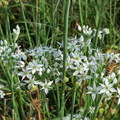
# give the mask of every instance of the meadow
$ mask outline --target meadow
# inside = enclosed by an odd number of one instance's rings
[[[0,0],[0,120],[120,120],[120,62],[120,4],[120,0]]]

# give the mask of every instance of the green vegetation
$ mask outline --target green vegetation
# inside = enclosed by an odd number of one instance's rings
[[[120,38],[119,13],[120,0],[10,0],[0,0],[0,99],[1,97],[0,106],[0,119],[13,120],[29,120],[33,119],[44,120],[82,120],[80,119],[93,120],[101,119],[109,120],[112,118],[113,120],[120,119],[120,110],[119,106],[120,102],[120,91],[119,87],[120,79]]]

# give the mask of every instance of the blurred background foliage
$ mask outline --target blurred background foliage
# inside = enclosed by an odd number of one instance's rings
[[[57,42],[62,40],[63,38],[64,24],[64,14],[65,4],[66,0],[0,0],[0,39],[5,39],[11,43],[12,43],[12,30],[17,24],[19,25],[21,29],[21,33],[18,41],[17,42],[24,48],[38,46],[41,44],[46,45],[57,46]],[[76,24],[78,24],[82,26],[84,25],[88,25],[89,27],[94,28],[101,30],[103,28],[108,28],[110,29],[110,33],[105,39],[104,48],[110,48],[119,49],[120,43],[120,33],[119,35],[120,27],[120,23],[119,19],[120,13],[120,0],[71,0],[70,12],[69,19],[69,37],[74,37],[77,33],[77,28]],[[100,42],[98,41],[96,46],[100,47]]]

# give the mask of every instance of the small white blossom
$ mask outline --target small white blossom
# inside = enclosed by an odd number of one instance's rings
[[[17,74],[20,76],[22,76],[22,80],[26,77],[30,79],[32,76],[30,73],[30,71],[26,68],[27,69],[22,68],[22,71]]]
[[[5,94],[1,89],[0,92],[0,98],[4,98]]]
[[[29,55],[31,56],[35,56],[33,57],[37,58],[43,55],[44,52],[42,46],[38,47],[37,49],[37,47],[32,50],[31,50]]]
[[[20,33],[20,28],[17,24],[16,29],[13,29],[13,35],[15,42],[17,40]]]
[[[33,60],[31,63],[30,61],[27,67],[28,70],[31,70],[32,74],[33,74],[38,71],[40,76],[42,75],[43,65],[38,63],[36,62],[38,61]]]
[[[104,93],[109,96],[111,93],[116,92],[116,91],[113,87],[114,84],[112,82],[110,85],[108,79],[106,79],[105,84],[100,84],[102,88],[100,92],[100,93]]]
[[[93,106],[89,107],[89,113],[94,113],[95,107],[91,107]]]
[[[118,97],[118,106],[120,103],[120,88],[117,88],[118,95],[115,97]]]
[[[101,31],[105,34],[109,34],[110,32],[108,28],[105,28]]]
[[[41,82],[39,82],[39,86],[40,85],[43,87],[40,89],[43,89],[47,95],[48,91],[48,90],[53,82],[54,81],[47,82],[47,80],[45,80],[45,83]]]
[[[97,87],[95,83],[94,83],[93,87],[89,86],[87,86],[88,90],[87,94],[92,94],[92,99],[95,100],[97,94],[100,94],[100,91],[102,87],[100,86]]]
[[[35,81],[35,77],[32,78],[28,80],[24,80],[25,83],[29,85],[27,86],[29,90],[30,90],[36,87],[37,84],[38,86],[39,82],[37,81]]]

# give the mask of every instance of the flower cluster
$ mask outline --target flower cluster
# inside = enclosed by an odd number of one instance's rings
[[[105,98],[106,101],[111,99],[113,97],[117,97],[118,99],[118,104],[120,104],[120,89],[118,88],[120,73],[120,69],[116,69],[116,71],[112,71],[112,74],[106,76],[106,72],[107,64],[111,63],[111,61],[115,60],[117,65],[120,61],[120,55],[119,53],[109,52],[103,53],[101,49],[100,48],[94,49],[92,43],[93,37],[95,37],[96,31],[94,28],[93,30],[87,26],[83,26],[83,27],[78,26],[79,31],[83,31],[80,37],[76,36],[73,38],[69,38],[67,44],[67,53],[66,66],[65,71],[66,69],[66,75],[64,79],[63,78],[63,43],[58,42],[59,48],[58,46],[59,49],[41,45],[32,49],[26,50],[23,51],[20,46],[19,46],[15,43],[11,45],[10,46],[6,40],[2,41],[0,41],[0,50],[1,62],[3,63],[4,67],[6,67],[6,63],[9,64],[12,72],[11,74],[14,76],[17,76],[18,80],[14,82],[15,86],[14,84],[15,89],[21,89],[21,91],[24,85],[28,90],[32,90],[38,88],[38,85],[41,90],[43,90],[46,94],[48,93],[50,88],[53,89],[52,85],[56,84],[57,85],[62,82],[64,83],[69,82],[69,79],[71,79],[71,76],[76,78],[76,84],[74,85],[80,86],[84,82],[82,81],[86,81],[86,87],[87,89],[86,96],[91,96],[88,94],[91,94],[93,102],[94,101],[95,101],[97,97],[104,94]],[[20,31],[19,25],[15,28],[17,29],[13,29],[13,36],[14,42],[16,42],[18,38]],[[103,35],[108,34],[109,32],[110,31],[106,28],[98,32],[98,36],[101,40],[103,36]],[[2,90],[0,90],[0,95],[2,99],[5,95]],[[94,107],[90,107],[90,109],[88,113],[93,113],[94,111]],[[69,116],[68,116],[64,119],[68,119],[71,117]],[[84,35],[86,35],[89,37],[84,37]],[[84,116],[78,116],[81,118]],[[89,118],[83,118],[87,120]]]

